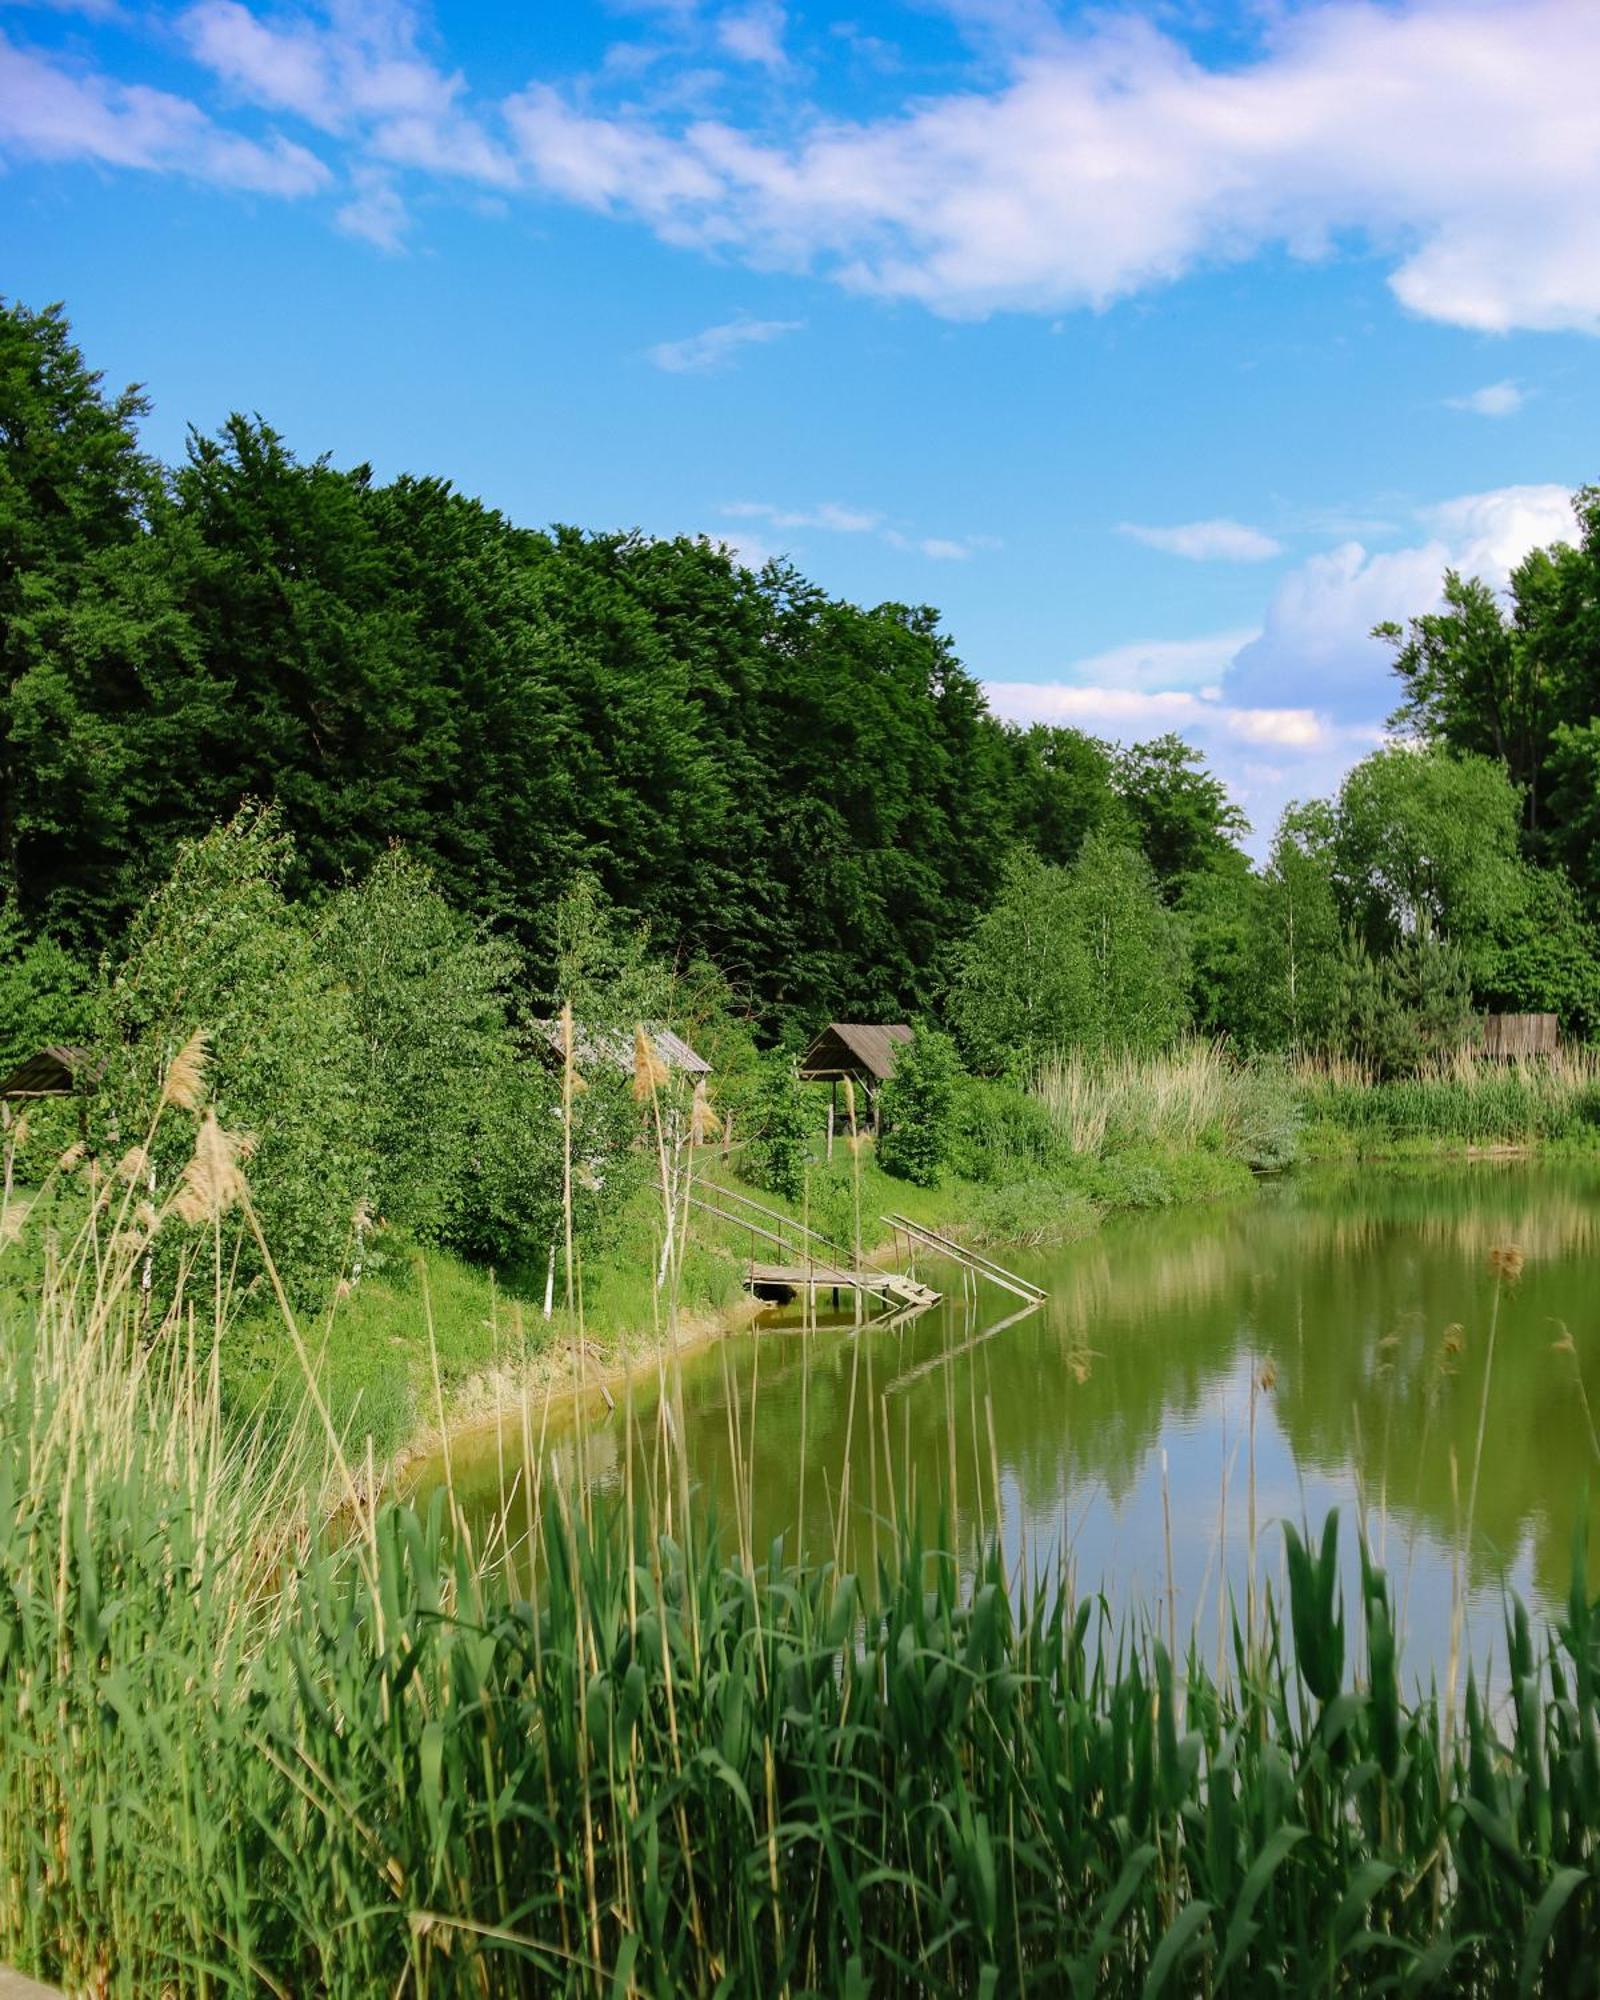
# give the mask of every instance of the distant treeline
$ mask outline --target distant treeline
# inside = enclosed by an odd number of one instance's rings
[[[1458,1040],[1476,1010],[1549,1009],[1584,1037],[1600,1028],[1600,494],[1578,495],[1579,544],[1529,556],[1505,606],[1481,583],[1448,578],[1444,612],[1391,629],[1412,745],[1366,759],[1333,802],[1291,809],[1259,870],[1239,850],[1243,819],[1197,753],[1173,736],[1121,751],[1071,729],[1011,726],[995,718],[928,607],[843,603],[778,562],[755,574],[706,540],[523,529],[437,480],[299,460],[265,422],[237,415],[166,468],[139,447],[139,392],[108,393],[74,344],[61,309],[0,308],[0,964],[28,954],[27,994],[49,994],[118,943],[189,840],[257,801],[274,804],[293,845],[289,897],[316,904],[403,843],[447,900],[515,944],[531,990],[551,991],[560,900],[582,878],[678,964],[714,963],[769,1040],[834,1018],[944,1018],[978,1069],[1016,1069],[1061,1046],[1158,1045],[1191,1024],[1248,1048],[1332,1048],[1395,1072]]]

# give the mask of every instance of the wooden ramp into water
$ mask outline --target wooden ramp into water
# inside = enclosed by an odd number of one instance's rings
[[[751,1255],[746,1278],[749,1290],[815,1297],[819,1291],[855,1292],[876,1299],[896,1312],[922,1309],[938,1302],[941,1293],[912,1276],[857,1263],[850,1253],[812,1230],[738,1190],[714,1184],[690,1195],[692,1206],[750,1235]],[[779,1253],[765,1260],[755,1255],[757,1239]]]
[[[918,1224],[901,1214],[890,1212],[880,1218],[892,1229],[905,1235],[912,1243],[955,1261],[975,1279],[985,1279],[1032,1305],[1042,1303],[1047,1295],[1043,1288],[951,1238]]]

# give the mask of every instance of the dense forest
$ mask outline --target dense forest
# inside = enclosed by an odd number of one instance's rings
[[[1461,1037],[1481,1008],[1553,1008],[1578,1037],[1600,1032],[1600,492],[1578,495],[1579,543],[1529,555],[1504,599],[1474,579],[1447,578],[1444,609],[1385,632],[1399,676],[1397,741],[1355,768],[1338,799],[1290,809],[1261,868],[1241,852],[1242,817],[1196,753],[1174,737],[1120,750],[1076,731],[999,722],[928,607],[842,603],[777,561],[755,574],[706,540],[521,528],[433,476],[392,480],[297,457],[264,420],[236,415],[165,467],[140,447],[140,392],[110,393],[76,346],[62,309],[0,309],[0,965],[3,1053],[60,1032],[190,841],[256,803],[275,807],[284,897],[315,911],[400,845],[441,898],[503,944],[530,996],[554,990],[560,912],[576,884],[676,965],[711,964],[768,1043],[834,1018],[942,1018],[974,1069],[1018,1071],[1063,1044],[1156,1046],[1191,1025],[1252,1049],[1343,1049],[1392,1072]]]

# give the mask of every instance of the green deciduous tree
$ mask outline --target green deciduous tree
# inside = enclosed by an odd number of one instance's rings
[[[1074,905],[1072,876],[1066,868],[1044,863],[1030,850],[1019,850],[1007,864],[997,897],[956,948],[947,1011],[969,1064],[980,1073],[1030,1076],[1049,1055],[1082,1037],[1090,1011],[1090,969]]]
[[[1346,910],[1371,949],[1380,954],[1426,926],[1451,941],[1464,953],[1470,974],[1477,974],[1492,930],[1520,898],[1519,798],[1502,768],[1486,757],[1398,747],[1379,751],[1356,766],[1341,788],[1334,848],[1337,876]]]
[[[1134,745],[1115,759],[1115,787],[1131,819],[1134,837],[1169,900],[1175,899],[1185,878],[1236,857],[1238,836],[1249,829],[1244,813],[1228,799],[1225,786],[1206,769],[1202,752],[1170,733],[1147,743]]]
[[[1258,944],[1252,955],[1254,1004],[1247,1008],[1256,1041],[1264,1047],[1306,1052],[1329,1046],[1338,1016],[1344,946],[1334,871],[1335,816],[1328,805],[1316,802],[1287,809],[1282,817],[1263,876],[1257,912]]]
[[[1066,1048],[1150,1049],[1179,1033],[1187,1020],[1187,955],[1182,921],[1163,906],[1150,868],[1138,852],[1101,831],[1089,834],[1072,869],[1052,867],[1026,851],[1012,858],[995,901],[954,954],[949,1013],[970,1063],[980,1072],[1030,1076],[1047,1057]]]
[[[802,1197],[810,1154],[809,1129],[805,1102],[792,1059],[782,1051],[775,1051],[764,1060],[759,1079],[752,1093],[748,1114],[749,1130],[744,1157],[745,1168],[756,1185],[795,1201]]]
[[[291,1292],[305,1301],[320,1298],[348,1252],[356,1206],[367,1176],[361,1103],[362,1052],[349,995],[318,941],[307,913],[286,901],[280,886],[293,865],[290,844],[272,810],[250,806],[226,826],[181,849],[172,874],[137,914],[97,1002],[96,1045],[109,1064],[92,1104],[97,1138],[109,1160],[144,1141],[175,1058],[198,1030],[207,1042],[206,1097],[224,1131],[252,1141],[247,1172],[253,1203],[274,1262]],[[150,1154],[151,1192],[163,1202],[188,1163],[194,1134],[181,1116],[162,1116]],[[164,1232],[164,1271],[174,1269],[176,1220]],[[247,1237],[240,1270],[260,1269]]]
[[[878,1163],[890,1174],[922,1186],[938,1185],[954,1144],[956,1101],[959,1065],[953,1041],[935,1029],[923,1025],[897,1055],[895,1073],[879,1093],[883,1127],[877,1150]]]
[[[1556,1012],[1566,1033],[1591,1041],[1600,1030],[1600,942],[1564,872],[1555,868],[1525,868],[1521,872],[1521,894],[1496,918],[1482,951],[1476,984],[1478,1001],[1491,1011]]]
[[[441,898],[427,868],[396,847],[381,858],[364,882],[333,897],[319,922],[319,943],[347,993],[360,1049],[360,1096],[373,1209],[378,1217],[404,1225],[426,1240],[440,1240],[448,1229],[491,1098],[506,1086],[512,1055],[509,1008],[518,955],[506,942],[489,937]]]
[[[0,1072],[51,1044],[80,1045],[90,1031],[92,1019],[92,969],[49,936],[28,936],[13,905],[0,908]]]

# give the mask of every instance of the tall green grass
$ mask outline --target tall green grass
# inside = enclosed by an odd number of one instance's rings
[[[0,1954],[71,1988],[107,1995],[924,1994],[1592,1993],[1600,1967],[1600,1606],[1588,1600],[1580,1548],[1566,1617],[1550,1642],[1510,1612],[1507,1686],[1450,1700],[1404,1698],[1388,1582],[1364,1559],[1359,1604],[1340,1604],[1335,1524],[1313,1545],[1287,1535],[1287,1601],[1251,1596],[1225,1665],[1176,1658],[1150,1628],[1119,1631],[1061,1575],[1021,1584],[992,1547],[967,1571],[884,1471],[889,1550],[870,1573],[751,1548],[742,1510],[724,1541],[693,1509],[671,1419],[613,1506],[544,1486],[537,1408],[514,1412],[529,1475],[478,1547],[444,1489],[426,1510],[377,1502],[310,1389],[291,1432],[228,1428],[219,1392],[232,1232],[252,1225],[247,1187],[219,1167],[209,1187],[190,1177],[203,1234],[176,1307],[153,1325],[140,1300],[142,1223],[107,1183],[96,1228],[53,1250],[31,1311],[13,1311],[0,1344]],[[305,1336],[284,1304],[283,1339],[309,1370]]]

